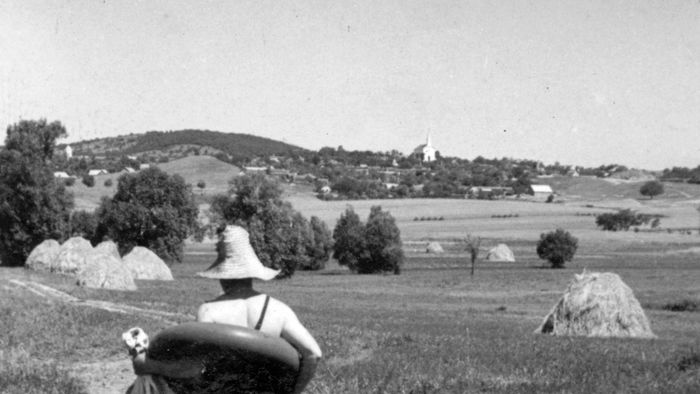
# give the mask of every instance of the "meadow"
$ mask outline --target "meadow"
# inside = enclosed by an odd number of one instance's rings
[[[467,257],[456,252],[438,256],[411,251],[402,275],[354,275],[331,262],[324,271],[297,273],[292,279],[258,284],[259,289],[289,303],[319,341],[325,356],[307,392],[314,393],[617,392],[698,392],[700,388],[700,314],[692,311],[671,311],[669,307],[685,300],[697,304],[700,300],[698,254],[685,252],[688,245],[630,244],[600,243],[596,255],[580,256],[561,270],[546,269],[533,254],[525,254],[515,263],[479,263],[474,277],[469,276]],[[172,267],[176,279],[173,283],[141,281],[137,292],[105,291],[77,288],[70,279],[3,267],[0,282],[0,310],[3,316],[0,331],[4,362],[0,362],[0,392],[18,393],[47,392],[61,382],[64,392],[94,392],[119,393],[126,387],[114,387],[114,377],[76,370],[72,366],[127,361],[119,334],[137,324],[152,334],[169,325],[190,320],[198,304],[218,294],[217,283],[193,276],[215,259],[211,244],[190,244],[185,262]],[[553,337],[533,333],[574,275],[584,269],[618,272],[644,306],[658,340],[569,338]],[[120,314],[44,298],[13,284],[12,279],[42,283],[81,299],[102,300],[181,314],[182,318],[166,321],[144,314]],[[134,377],[123,362],[110,374],[121,374],[120,385]],[[12,361],[35,367],[19,373]],[[65,367],[72,373],[61,374]]]
[[[527,393],[538,392],[575,393],[700,393],[700,237],[697,232],[700,189],[695,185],[680,185],[665,198],[650,200],[634,198],[635,183],[609,184],[588,180],[561,180],[561,203],[548,204],[524,200],[491,201],[435,199],[321,202],[306,185],[286,185],[285,198],[306,216],[317,215],[331,227],[349,203],[364,221],[372,205],[380,205],[394,216],[401,231],[407,259],[401,275],[355,275],[332,261],[320,272],[297,272],[291,279],[257,284],[259,289],[288,303],[318,340],[325,356],[307,393]],[[215,259],[212,243],[187,243],[184,262],[172,266],[175,282],[138,281],[139,291],[127,292],[88,289],[75,286],[74,280],[15,268],[0,268],[0,393],[123,393],[134,377],[119,335],[127,329],[138,325],[152,335],[164,327],[193,319],[198,304],[219,294],[218,283],[194,276]],[[617,273],[632,288],[644,308],[657,340],[554,337],[533,333],[549,310],[554,306],[574,274],[585,270]],[[561,227],[580,239],[577,255],[564,269],[552,270],[534,253],[540,233]],[[595,214],[626,207],[662,215],[660,229],[605,233],[595,227]],[[186,173],[187,182],[196,183],[202,173],[207,186],[201,194],[223,191],[233,169],[212,164],[208,172],[190,170],[196,163],[167,163]],[[95,208],[101,196],[113,192],[99,176],[95,188],[73,185],[79,207]],[[145,313],[122,313],[95,308],[80,300],[101,301],[172,313],[170,317]],[[491,263],[483,260],[487,249],[503,241],[516,254],[516,263]],[[482,237],[481,252],[473,278],[469,274],[469,262],[462,239],[468,234]],[[17,283],[40,283],[79,299],[68,303]],[[425,248],[430,240],[438,240],[446,250],[443,254],[425,254]],[[444,218],[440,220],[415,220],[422,217]],[[605,190],[605,198],[595,198]]]

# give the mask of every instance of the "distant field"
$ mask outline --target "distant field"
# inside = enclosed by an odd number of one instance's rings
[[[336,201],[320,201],[307,188],[298,187],[288,189],[288,200],[307,217],[315,214],[333,228],[342,212],[350,205],[364,221],[373,205],[380,205],[395,217],[404,240],[450,239],[462,238],[468,233],[496,241],[537,240],[540,234],[560,227],[570,231],[584,241],[609,242],[623,241],[628,242],[666,242],[681,243],[696,242],[700,238],[696,229],[692,235],[660,231],[652,233],[618,232],[603,232],[595,226],[595,215],[604,212],[613,212],[616,207],[626,207],[628,200],[615,200],[592,202],[568,202],[563,204],[513,200],[417,199]],[[658,199],[653,202],[638,202],[637,211],[649,213],[656,213],[666,216],[661,219],[661,228],[699,228],[700,216],[694,203],[679,202],[670,204],[665,200]],[[445,220],[414,220],[422,218],[441,218]],[[494,217],[512,215],[507,218]]]
[[[560,227],[570,231],[583,240],[639,242],[658,241],[680,243],[694,242],[698,238],[697,229],[693,236],[677,233],[667,234],[665,229],[700,228],[700,214],[695,210],[700,204],[700,185],[666,183],[666,193],[652,200],[640,196],[638,191],[641,184],[584,177],[553,177],[540,180],[553,185],[563,203],[548,204],[541,202],[511,200],[417,199],[337,201],[324,202],[316,198],[308,184],[284,184],[284,197],[306,216],[318,216],[332,229],[340,215],[348,205],[352,205],[361,218],[366,219],[372,205],[380,205],[394,216],[405,240],[449,239],[462,238],[468,233],[490,239],[494,242],[511,242],[515,240],[536,241],[540,233]],[[197,195],[207,196],[228,191],[230,180],[240,172],[238,168],[208,156],[192,156],[159,165],[165,172],[181,175]],[[604,212],[611,212],[618,208],[629,208],[640,212],[662,214],[660,233],[636,233],[632,232],[610,233],[596,229],[594,215]],[[69,189],[75,193],[77,209],[94,209],[99,203],[101,197],[115,193],[118,175],[96,176],[96,185],[89,189],[79,181]],[[202,191],[195,186],[202,179],[207,187]],[[103,186],[106,179],[113,179],[112,187]],[[413,220],[423,218],[438,219],[444,220]],[[508,218],[496,218],[504,215],[512,215]],[[202,203],[201,208],[205,209],[207,205]]]

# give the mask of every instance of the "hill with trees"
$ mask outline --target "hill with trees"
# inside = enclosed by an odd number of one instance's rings
[[[156,161],[165,161],[163,157],[170,159],[194,155],[207,154],[218,158],[223,161],[240,164],[257,157],[275,155],[283,155],[306,151],[303,148],[267,138],[246,134],[228,133],[206,130],[187,129],[175,131],[150,131],[143,134],[131,134],[124,136],[102,138],[78,142],[71,145],[75,156],[93,157],[97,156],[106,158],[126,156],[139,157],[141,162]]]

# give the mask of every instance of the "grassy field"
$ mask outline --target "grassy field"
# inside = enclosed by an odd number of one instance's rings
[[[700,282],[700,235],[678,230],[699,227],[700,188],[695,185],[667,185],[668,194],[653,200],[637,198],[638,184],[579,178],[555,179],[562,203],[428,199],[322,202],[314,197],[308,185],[286,185],[285,197],[306,216],[316,215],[332,226],[349,203],[364,221],[372,205],[380,205],[397,219],[408,258],[401,275],[354,275],[333,263],[319,272],[298,272],[292,279],[259,284],[260,289],[290,304],[321,344],[325,356],[308,393],[521,393],[542,392],[585,393],[597,392],[700,393]],[[215,260],[212,244],[187,244],[185,262],[172,267],[176,282],[139,281],[136,293],[77,288],[73,279],[9,268],[0,269],[0,393],[121,393],[132,376],[120,338],[122,331],[138,325],[151,334],[174,323],[191,320],[198,304],[219,294],[217,283],[194,276]],[[584,270],[617,272],[632,289],[645,308],[657,340],[558,338],[533,333],[574,275]],[[101,300],[181,314],[169,322],[147,314],[120,314],[44,297],[17,285],[13,280],[42,283],[84,300]],[[540,233],[561,227],[580,239],[575,259],[562,270],[547,269],[534,250]],[[625,207],[662,215],[660,231],[603,232],[595,228],[595,214]],[[197,170],[206,157],[163,164],[165,171],[182,174],[188,183],[207,182],[204,195],[225,191],[235,168],[208,161],[207,171]],[[468,259],[459,240],[467,234],[482,236],[482,258],[486,249],[505,241],[515,253],[517,263],[489,263],[479,260],[474,278],[468,275]],[[91,189],[77,182],[72,188],[79,208],[94,209],[102,195],[111,195],[116,187],[116,176],[102,176]],[[439,240],[447,252],[439,256],[423,253],[429,240]],[[116,363],[121,367],[105,372],[98,367]],[[87,364],[98,366],[92,374],[80,369]],[[111,189],[103,185],[107,177],[115,178]],[[102,387],[96,390],[90,380],[100,380]],[[443,220],[415,220],[423,217]]]
[[[325,357],[308,392],[331,393],[600,392],[698,392],[700,388],[700,312],[672,312],[665,309],[682,301],[700,303],[698,253],[682,253],[688,245],[605,243],[598,244],[595,255],[581,255],[562,270],[542,269],[542,263],[531,255],[521,258],[517,263],[479,264],[474,279],[468,275],[466,256],[453,253],[435,257],[411,251],[402,275],[353,275],[332,263],[323,271],[297,273],[292,279],[259,284],[260,289],[289,303],[317,338],[324,351]],[[199,303],[218,294],[217,283],[193,276],[215,259],[211,245],[194,244],[188,246],[186,262],[173,267],[176,282],[139,282],[138,292],[99,291],[74,287],[73,280],[4,267],[0,278],[0,340],[6,356],[10,351],[38,362],[59,363],[55,368],[65,387],[79,387],[80,382],[60,375],[61,364],[125,358],[119,338],[121,332],[137,324],[153,334],[170,323],[146,316],[123,315],[41,298],[8,282],[12,279],[41,282],[83,299],[100,299],[191,316]],[[645,308],[658,340],[559,338],[532,334],[544,316],[559,298],[573,274],[583,269],[616,272],[630,285]],[[12,375],[8,363],[0,363],[0,392]],[[44,373],[30,382],[38,385],[50,378]]]
[[[240,173],[240,168],[223,162],[210,156],[203,155],[201,156],[191,156],[165,163],[160,163],[156,165],[165,172],[182,176],[186,183],[191,185],[196,196],[211,195],[226,192],[229,187],[228,182],[235,176]],[[66,188],[74,194],[76,209],[83,210],[93,210],[98,206],[103,196],[112,196],[116,192],[117,180],[122,174],[106,174],[95,176],[95,184],[92,188],[85,186],[79,178],[72,187]],[[201,181],[205,181],[205,188],[201,189],[196,186]],[[107,180],[112,180],[112,186],[104,186]]]

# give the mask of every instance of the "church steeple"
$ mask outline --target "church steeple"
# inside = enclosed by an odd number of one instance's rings
[[[432,147],[432,144],[430,131],[429,130],[427,134],[426,145],[428,147]]]

